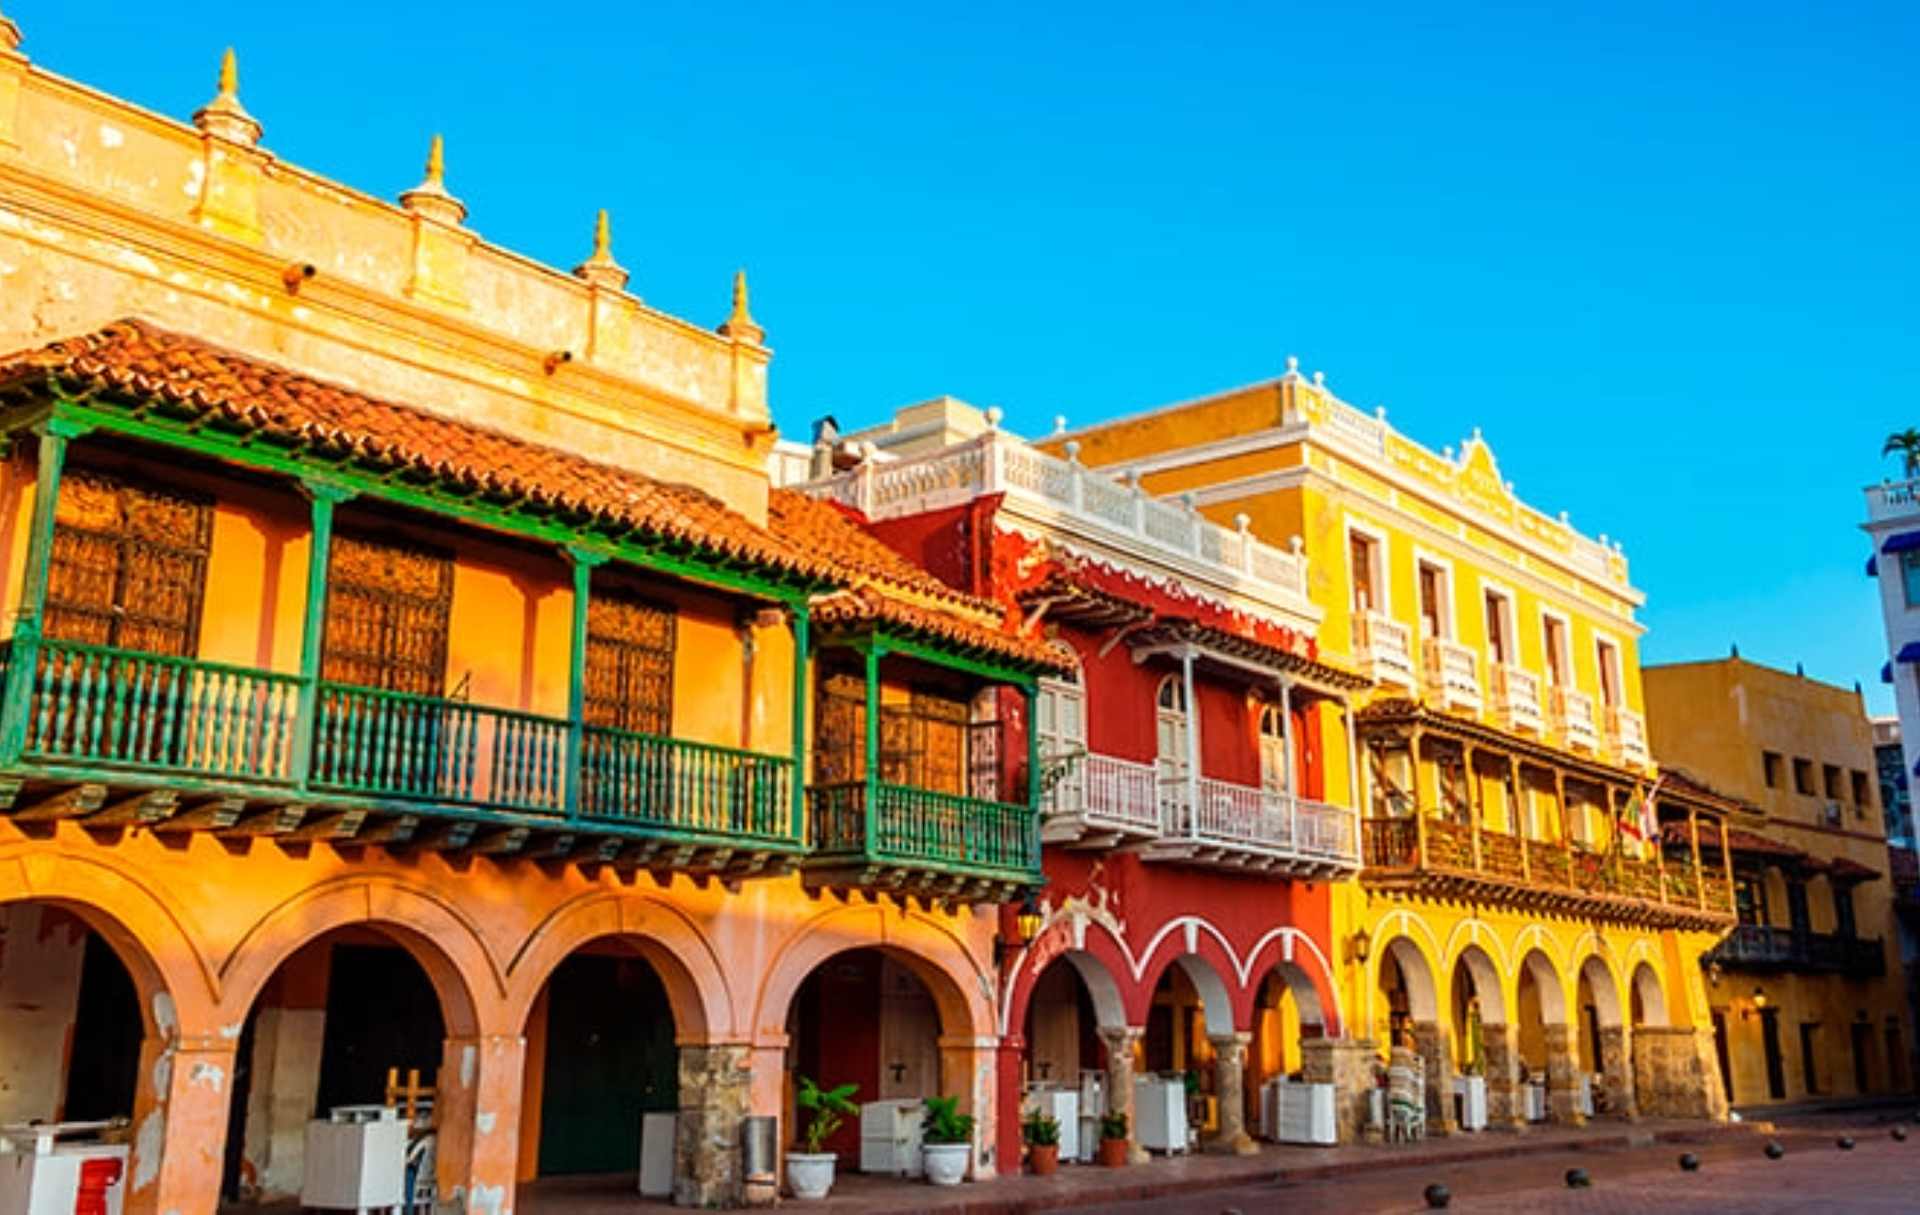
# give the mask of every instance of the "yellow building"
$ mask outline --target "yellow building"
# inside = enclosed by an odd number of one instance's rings
[[[1361,1117],[1355,1078],[1392,1044],[1412,1044],[1423,1060],[1429,1128],[1487,1120],[1582,1120],[1590,1113],[1722,1114],[1699,958],[1733,919],[1728,881],[1695,844],[1716,839],[1728,806],[1700,794],[1661,794],[1656,813],[1674,832],[1669,848],[1644,840],[1637,800],[1653,782],[1644,724],[1634,611],[1642,603],[1619,548],[1519,502],[1480,435],[1436,453],[1338,399],[1291,364],[1282,378],[1049,437],[1045,446],[1216,520],[1298,548],[1306,558],[1322,653],[1371,677],[1375,686],[1359,716],[1364,854],[1360,880],[1336,891],[1334,928],[1358,1028],[1346,1054],[1347,1122]],[[1338,788],[1355,758],[1335,735],[1325,740],[1329,784]]]
[[[1903,985],[1884,816],[1878,807],[1872,733],[1859,693],[1735,658],[1648,667],[1644,675],[1652,743],[1660,761],[1753,806],[1752,829],[1735,834],[1732,853],[1739,925],[1708,957],[1709,993],[1723,1076],[1734,1102],[1746,1106],[1824,1097],[1909,1091],[1912,1036]]]

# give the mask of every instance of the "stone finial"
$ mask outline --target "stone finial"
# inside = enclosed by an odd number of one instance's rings
[[[238,98],[237,58],[234,49],[229,46],[222,57],[215,97],[193,115],[193,123],[200,131],[228,141],[250,147],[257,145],[263,133],[262,125],[247,112]]]
[[[1299,374],[1299,357],[1291,354],[1286,357],[1286,375],[1290,377],[1297,377]]]
[[[1243,534],[1249,531],[1252,517],[1245,511],[1234,514],[1234,524],[1237,531]]]
[[[1067,427],[1067,419],[1065,415],[1055,415],[1053,420],[1054,426],[1054,433],[1058,434],[1066,431]]]
[[[998,406],[990,406],[983,412],[989,430],[998,430],[1004,417],[1004,411]]]
[[[1082,448],[1081,443],[1077,440],[1068,440],[1063,446],[1064,453],[1069,462],[1078,463],[1079,455]]]
[[[408,211],[451,226],[458,226],[467,216],[467,206],[446,189],[444,183],[444,140],[442,135],[436,133],[432,138],[422,183],[398,196],[400,203]]]
[[[1386,406],[1382,405],[1375,408],[1375,417],[1380,423],[1385,424],[1388,419],[1388,411]]]
[[[1325,372],[1317,369],[1313,374],[1312,379],[1316,388],[1325,388]]]
[[[598,211],[593,250],[588,259],[573,269],[572,274],[593,285],[618,290],[624,289],[629,277],[628,272],[615,261],[611,253],[611,239],[609,213],[605,208]]]
[[[16,52],[23,41],[23,37],[18,25],[0,12],[0,52]]]
[[[745,269],[737,270],[734,280],[732,295],[732,307],[729,317],[718,329],[719,334],[740,341],[759,345],[764,337],[764,330],[752,318],[749,307],[749,291]]]

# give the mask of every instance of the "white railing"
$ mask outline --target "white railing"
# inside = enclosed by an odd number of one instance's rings
[[[1552,688],[1551,702],[1552,726],[1561,733],[1566,744],[1594,751],[1598,749],[1598,736],[1593,699],[1586,694],[1567,688]]]
[[[1510,728],[1540,733],[1544,731],[1544,716],[1538,677],[1524,669],[1508,664],[1495,664],[1490,669],[1490,684],[1495,710]]]
[[[1370,611],[1356,614],[1353,622],[1356,658],[1369,675],[1378,682],[1398,684],[1410,690],[1416,686],[1412,649],[1412,632],[1408,626],[1378,612]]]
[[[1047,795],[1047,836],[1056,842],[1094,832],[1114,832],[1147,837],[1159,834],[1162,819],[1157,786],[1158,778],[1155,766],[1088,751],[1059,761],[1067,767]]]
[[[1477,656],[1473,650],[1456,642],[1438,638],[1427,638],[1425,645],[1426,671],[1430,693],[1440,698],[1444,705],[1478,711],[1483,703]]]
[[[1292,861],[1316,868],[1327,866],[1347,868],[1358,867],[1358,830],[1355,812],[1347,808],[1214,778],[1198,780],[1199,808],[1197,816],[1190,814],[1186,781],[1162,780],[1161,803],[1165,814],[1164,837],[1171,842],[1185,840],[1198,847],[1217,848],[1286,863]]]
[[[1075,458],[1056,458],[1003,431],[995,430],[928,455],[892,461],[868,460],[853,469],[796,488],[841,503],[876,519],[910,515],[957,505],[982,494],[1003,493],[1030,506],[1043,506],[1094,538],[1167,550],[1219,571],[1220,581],[1278,603],[1297,608],[1306,595],[1306,558],[1301,551],[1273,546],[1252,536],[1245,527],[1226,527],[1210,520],[1186,503],[1152,497],[1137,484],[1126,484],[1080,465]]]
[[[1629,764],[1644,765],[1650,760],[1643,715],[1622,708],[1612,707],[1606,713],[1610,740],[1620,759]]]
[[[1896,482],[1891,481],[1866,488],[1869,522],[1875,522],[1920,514],[1920,478]]]

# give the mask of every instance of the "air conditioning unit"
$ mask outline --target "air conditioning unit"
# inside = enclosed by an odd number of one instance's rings
[[[1830,826],[1839,826],[1842,821],[1842,809],[1838,801],[1830,801],[1825,804],[1824,813],[1826,824]]]

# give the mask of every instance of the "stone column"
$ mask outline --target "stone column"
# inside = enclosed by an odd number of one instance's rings
[[[1218,1134],[1206,1145],[1209,1152],[1242,1155],[1257,1154],[1258,1147],[1247,1132],[1245,1122],[1245,1072],[1247,1051],[1252,1038],[1248,1031],[1209,1036],[1215,1052],[1215,1093],[1220,1112]]]
[[[1606,1109],[1611,1115],[1637,1121],[1638,1115],[1627,1033],[1624,1025],[1601,1028],[1599,1042],[1599,1050]]]
[[[1636,1066],[1643,1080],[1638,1096],[1641,1110],[1661,1116],[1725,1120],[1729,1105],[1720,1078],[1711,1029],[1642,1026],[1634,1031]]]
[[[1637,1108],[1642,1115],[1653,1117],[1667,1117],[1664,1097],[1656,1082],[1656,1058],[1665,1040],[1658,1031],[1643,1027],[1635,1029],[1630,1040],[1631,1065]]]
[[[742,1124],[751,1104],[750,1048],[742,1042],[704,1045],[682,1045],[679,1050],[679,1103],[674,1156],[674,1200],[677,1205],[699,1207],[728,1207],[740,1205],[743,1195]]]
[[[513,1210],[518,1164],[518,1136],[521,1123],[521,1092],[524,1079],[525,1040],[520,1034],[485,1034],[445,1038],[441,1065],[435,1077],[438,1201],[462,1211],[492,1215]]]
[[[996,1069],[999,1041],[998,1036],[944,1035],[938,1039],[941,1056],[941,1092],[959,1096],[959,1110],[974,1115],[973,1155],[968,1177],[972,1180],[988,1180],[995,1176],[997,1167]],[[1016,1110],[1008,1112],[1008,1116],[1018,1118]]]
[[[171,1035],[145,1038],[133,1111],[133,1138],[124,1193],[125,1215],[170,1215],[175,1212],[212,1211],[218,1204],[237,1040],[218,1035],[180,1036]]]
[[[1099,1034],[1107,1051],[1107,1071],[1106,1100],[1108,1112],[1125,1113],[1128,1125],[1128,1158],[1131,1163],[1146,1163],[1151,1157],[1140,1147],[1134,1101],[1134,1047],[1145,1034],[1142,1026],[1100,1027]]]
[[[1022,1158],[1022,1141],[1021,1122],[1025,1115],[1023,1083],[1027,1042],[1022,1034],[1007,1034],[1001,1038],[996,1059],[996,1105],[999,1115],[996,1139],[998,1168],[1006,1172],[1017,1172]]]
[[[1375,1088],[1374,1067],[1378,1060],[1376,1044],[1370,1040],[1319,1038],[1301,1042],[1303,1079],[1308,1083],[1333,1084],[1335,1091],[1335,1117],[1338,1141],[1342,1144],[1359,1143],[1364,1139],[1367,1124],[1369,1095]]]
[[[1489,1126],[1522,1127],[1526,1126],[1524,1103],[1518,1080],[1517,1034],[1514,1028],[1506,1024],[1482,1023],[1482,1031],[1486,1060],[1487,1109]]]
[[[1560,1124],[1577,1126],[1586,1124],[1585,1116],[1577,1109],[1577,1060],[1573,1044],[1572,1028],[1566,1024],[1549,1024],[1543,1027],[1547,1055],[1548,1107],[1551,1120]]]
[[[1449,1039],[1443,1028],[1436,1022],[1414,1022],[1412,1026],[1415,1048],[1423,1060],[1429,1133],[1437,1135],[1455,1134],[1459,1129],[1454,1114],[1451,1086],[1454,1069]]]

